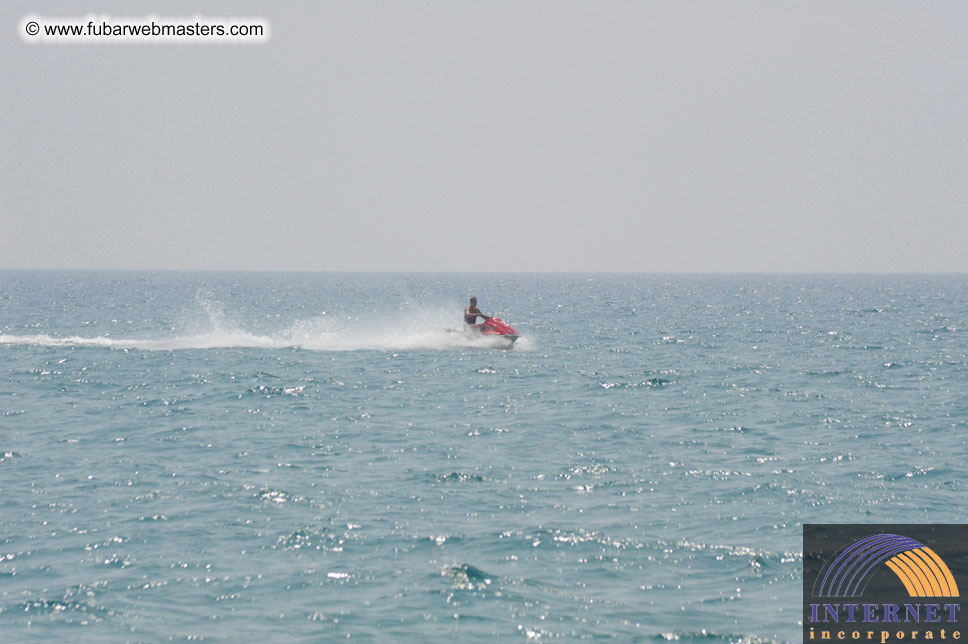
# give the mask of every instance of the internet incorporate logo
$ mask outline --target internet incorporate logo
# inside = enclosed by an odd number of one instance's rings
[[[805,642],[832,641],[896,642],[907,640],[914,642],[961,639],[961,604],[958,580],[968,576],[968,525],[913,524],[909,525],[804,524],[804,606],[803,629]]]
[[[859,540],[842,552],[824,568],[814,587],[813,596],[818,597],[857,597],[862,595],[867,582],[880,564],[884,564],[893,571],[903,584],[910,597],[959,597],[958,587],[948,567],[932,549],[913,539],[895,534],[877,534]]]

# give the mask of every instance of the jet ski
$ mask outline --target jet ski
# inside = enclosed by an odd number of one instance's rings
[[[470,327],[483,336],[498,336],[508,340],[512,344],[521,336],[513,327],[497,317],[489,317],[481,324],[475,327]]]
[[[483,323],[476,325],[465,324],[462,329],[446,328],[445,331],[452,333],[462,333],[467,339],[472,341],[478,338],[486,337],[484,338],[502,339],[507,341],[506,347],[509,348],[519,339],[520,335],[512,326],[499,318],[493,317],[486,317]]]

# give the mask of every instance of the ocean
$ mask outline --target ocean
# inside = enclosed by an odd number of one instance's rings
[[[494,642],[603,640],[619,642],[799,642],[803,522],[965,523],[968,393],[968,275],[844,275],[416,274],[49,271],[0,271],[0,641],[251,641]],[[513,349],[452,333],[471,294],[523,335]]]

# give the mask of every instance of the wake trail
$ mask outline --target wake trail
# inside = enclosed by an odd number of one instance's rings
[[[424,315],[402,324],[360,320],[355,318],[337,319],[324,315],[297,322],[279,332],[253,333],[227,321],[223,312],[206,303],[210,328],[194,333],[164,337],[147,338],[127,337],[33,334],[24,335],[0,333],[0,345],[27,345],[57,347],[84,347],[157,351],[232,348],[274,349],[295,348],[318,351],[391,350],[438,350],[511,348],[507,340],[499,337],[476,337],[467,335],[461,330],[447,330],[451,315]],[[529,345],[526,338],[521,338],[513,348],[527,349]]]
[[[392,334],[380,336],[334,334],[330,337],[316,337],[297,339],[281,334],[260,335],[243,332],[231,334],[204,334],[158,338],[128,338],[68,336],[61,337],[43,334],[26,335],[0,334],[0,345],[30,345],[54,347],[85,347],[158,351],[230,348],[246,348],[269,349],[297,348],[320,351],[385,350],[440,350],[470,348],[507,348],[508,341],[497,337],[469,338],[457,333],[436,332]],[[517,344],[527,343],[523,337]]]

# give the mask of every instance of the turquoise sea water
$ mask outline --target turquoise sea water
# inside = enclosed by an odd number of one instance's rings
[[[4,641],[350,641],[476,642],[574,640],[799,641],[802,522],[964,522],[968,371],[968,276],[773,276],[185,273],[0,271],[0,638]],[[511,351],[450,333],[470,294],[525,336]]]

